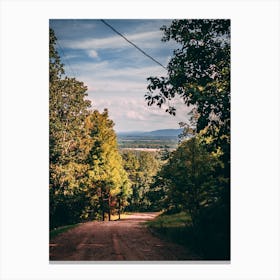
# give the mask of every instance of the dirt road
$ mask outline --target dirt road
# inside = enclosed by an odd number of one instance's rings
[[[143,261],[180,260],[192,260],[197,258],[189,252],[189,251],[178,245],[161,240],[150,232],[148,228],[142,223],[156,217],[158,213],[135,213],[120,221],[90,222],[82,224],[77,227],[59,235],[50,242],[50,261],[58,260],[71,261],[84,261],[88,260],[95,261],[111,261],[115,260],[120,261]]]

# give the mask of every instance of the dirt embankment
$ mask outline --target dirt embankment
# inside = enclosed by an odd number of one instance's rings
[[[122,220],[107,222],[91,222],[85,223],[62,234],[50,241],[50,260],[53,261],[57,260],[62,261],[119,261],[123,260],[128,261],[152,261],[175,260],[193,260],[198,258],[186,249],[178,245],[164,241],[153,235],[148,228],[143,225],[143,222],[150,220],[156,217],[159,213],[135,213]]]

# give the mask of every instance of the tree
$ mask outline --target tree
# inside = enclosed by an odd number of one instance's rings
[[[154,179],[154,177],[157,173],[160,167],[160,162],[158,158],[157,157],[156,153],[148,152],[141,151],[139,154],[139,164],[140,166],[138,172],[138,186],[139,202],[140,209],[146,210],[151,209],[153,203],[154,202],[149,200],[148,194],[150,191],[151,184],[153,183]]]
[[[173,99],[176,95],[183,99],[184,103],[188,106],[193,106],[193,113],[198,115],[196,126],[196,133],[206,128],[206,132],[207,136],[211,135],[213,148],[221,146],[225,156],[224,162],[229,161],[230,125],[230,20],[174,20],[169,28],[164,26],[160,29],[164,31],[163,41],[175,40],[181,48],[174,50],[174,55],[171,59],[168,65],[168,77],[148,77],[150,83],[148,87],[149,92],[145,96],[149,106],[154,104],[160,107]],[[171,105],[165,110],[174,116],[176,112],[176,107]]]
[[[216,166],[214,175],[216,179],[215,188],[217,192],[218,199],[215,204],[208,208],[200,217],[200,227],[203,231],[204,226],[214,224],[213,220],[211,221],[206,217],[220,217],[225,223],[216,223],[222,225],[213,230],[213,236],[221,233],[225,238],[225,243],[229,244],[230,220],[230,20],[211,20],[204,19],[200,20],[174,20],[169,27],[164,26],[160,29],[164,32],[163,41],[168,41],[173,40],[178,44],[178,48],[174,50],[174,54],[167,66],[168,73],[166,77],[149,77],[148,93],[144,96],[149,106],[155,105],[161,107],[165,106],[168,113],[175,116],[177,107],[174,105],[169,105],[175,97],[181,98],[187,106],[192,106],[192,123],[187,124],[195,134],[201,136],[204,147],[209,153],[216,153],[221,163]]]
[[[82,82],[64,75],[63,65],[55,48],[56,40],[54,32],[50,28],[49,49],[49,145],[49,163],[50,181],[49,187],[50,209],[50,228],[61,225],[77,222],[86,219],[98,218],[101,214],[105,219],[105,211],[110,215],[112,211],[118,208],[119,212],[127,204],[127,198],[130,194],[130,182],[122,165],[122,159],[118,151],[116,136],[113,129],[114,123],[108,118],[108,109],[102,113],[90,110],[91,102],[86,100],[87,88]]]
[[[216,202],[218,191],[216,182],[215,171],[216,166],[219,164],[218,156],[213,154],[209,154],[201,143],[201,140],[193,136],[192,138],[181,143],[177,149],[172,153],[167,162],[160,171],[155,185],[158,185],[165,189],[165,207],[169,212],[176,211],[174,212],[186,211],[190,214],[193,222],[195,224],[199,216],[201,208],[206,207]]]
[[[103,113],[100,113],[96,110],[89,115],[86,120],[86,127],[91,139],[91,149],[88,156],[87,162],[89,166],[88,174],[90,189],[90,196],[95,195],[99,202],[99,207],[102,213],[103,221],[105,218],[105,213],[107,212],[110,220],[112,210],[118,208],[118,209],[125,204],[126,199],[130,193],[130,182],[124,169],[122,163],[122,158],[118,151],[116,135],[113,129],[114,124],[113,121],[108,118],[108,110],[105,109]]]
[[[57,80],[61,79],[61,77],[64,73],[63,65],[60,60],[58,53],[55,48],[56,42],[57,39],[53,30],[53,29],[50,28],[49,31],[49,80],[50,86]]]
[[[85,137],[84,122],[90,106],[90,101],[86,100],[86,87],[82,82],[78,81],[74,78],[70,78],[64,75],[63,65],[60,61],[60,58],[55,48],[56,38],[52,29],[50,29],[49,46],[49,169],[50,177],[50,221],[51,227],[76,221],[79,217],[83,207],[81,201],[85,194],[81,190],[85,184],[85,179],[83,175],[86,169],[86,166],[83,161],[85,154],[81,144]]]
[[[160,161],[155,153],[142,151],[124,151],[122,154],[125,169],[128,174],[130,180],[132,184],[132,193],[129,199],[129,210],[134,211],[143,211],[153,209],[153,201],[149,199],[150,187],[154,180],[154,177],[157,173],[160,167]]]
[[[192,107],[192,117],[186,125],[195,136],[200,138],[199,145],[194,141],[183,142],[171,157],[168,164],[158,176],[162,187],[169,186],[165,202],[172,206],[177,206],[182,209],[186,205],[194,220],[196,235],[202,247],[209,248],[209,243],[213,248],[206,253],[212,258],[216,251],[220,259],[229,259],[230,249],[230,20],[203,20],[174,20],[169,27],[164,26],[160,29],[164,32],[163,41],[173,40],[179,45],[167,66],[168,73],[166,77],[149,77],[148,92],[145,97],[149,106],[155,105],[166,108],[166,112],[175,115],[177,108],[172,103],[175,97],[181,98],[186,105]],[[206,198],[211,198],[211,203],[206,207],[201,207],[205,200],[208,203]],[[213,162],[213,154],[218,163]]]

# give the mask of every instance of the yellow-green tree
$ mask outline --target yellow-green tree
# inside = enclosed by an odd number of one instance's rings
[[[99,206],[97,210],[102,212],[103,221],[105,218],[105,214],[107,211],[110,220],[112,210],[119,209],[121,205],[119,204],[125,205],[126,199],[130,193],[130,182],[124,169],[123,170],[122,159],[118,150],[116,135],[113,128],[114,124],[112,120],[109,119],[107,110],[106,108],[102,114],[96,110],[89,115],[86,120],[86,128],[90,137],[91,145],[87,161],[89,167],[88,174],[88,178],[91,191],[90,190],[91,196],[93,193],[96,199],[94,204]]]
[[[122,159],[118,151],[116,137],[113,127],[113,122],[109,119],[107,109],[102,113],[90,110],[91,102],[86,100],[87,88],[83,83],[75,79],[65,76],[63,65],[55,47],[56,39],[54,32],[50,28],[49,47],[49,174],[50,228],[66,224],[75,223],[87,218],[96,218],[98,214],[108,212],[110,217],[111,210],[118,208],[120,210],[126,203],[130,190],[130,182],[125,171],[122,167]]]

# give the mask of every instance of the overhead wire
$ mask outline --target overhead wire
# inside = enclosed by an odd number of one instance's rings
[[[166,70],[167,68],[162,64],[151,56],[144,51],[134,43],[127,38],[121,33],[114,28],[114,27],[104,20],[102,19],[99,20],[102,22],[117,34],[120,36],[130,44],[143,54],[150,59],[162,67]]]
[[[65,54],[63,49],[58,40],[58,38],[56,42],[58,46],[61,51],[62,54],[64,58],[66,63],[67,63],[69,68],[72,73],[73,77],[76,77],[75,72],[72,67],[66,55]]]
[[[59,37],[58,39],[56,34],[56,40],[57,38],[56,42],[60,50],[62,55],[64,58],[66,63],[67,63],[70,70],[70,73],[71,71],[73,77],[76,77],[75,73],[76,73],[78,72],[74,71],[63,49],[63,48],[59,42]],[[51,25],[50,27],[54,30],[54,29]]]
[[[134,43],[127,38],[121,33],[117,30],[111,25],[109,23],[102,19],[100,19],[100,21],[121,37],[130,44],[147,57],[166,70],[168,69],[161,63],[150,55],[148,54]],[[61,53],[65,60],[73,76],[75,77],[75,73],[76,73],[73,69],[63,49],[63,48],[59,42],[59,41],[58,37],[56,42],[61,52]]]

